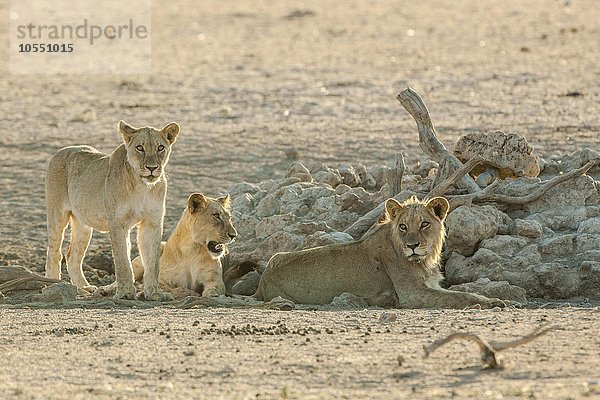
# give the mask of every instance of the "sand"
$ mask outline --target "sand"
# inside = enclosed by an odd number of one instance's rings
[[[542,157],[564,154],[583,147],[598,149],[600,127],[599,10],[595,0],[554,1],[454,2],[333,1],[277,2],[262,1],[206,2],[154,0],[153,5],[152,50],[153,75],[43,75],[17,76],[8,74],[8,25],[0,25],[0,100],[0,188],[0,265],[21,265],[42,273],[46,241],[43,185],[46,163],[53,152],[66,145],[88,144],[108,153],[120,143],[115,127],[119,118],[138,126],[179,122],[183,129],[169,166],[170,183],[165,224],[167,233],[178,219],[189,193],[199,191],[212,195],[224,193],[232,182],[255,182],[283,175],[289,162],[317,160],[334,165],[344,162],[371,165],[387,162],[401,152],[409,165],[422,158],[413,121],[393,97],[408,84],[420,93],[429,107],[441,140],[450,147],[464,132],[498,130],[523,134]],[[0,308],[0,398],[189,398],[334,398],[446,397],[473,398],[574,398],[599,396],[598,308],[563,307],[541,310],[481,311],[398,311],[399,319],[385,328],[377,324],[380,311],[282,312],[259,310],[178,310],[162,307],[145,310],[64,309],[40,310]],[[565,328],[507,353],[508,367],[501,372],[481,372],[473,345],[454,344],[423,361],[421,345],[457,328],[504,340],[516,337],[547,321]],[[280,321],[292,329],[314,327],[321,333],[266,335],[200,334],[203,328],[254,325],[267,329]],[[95,233],[88,255],[110,253],[107,236]],[[0,12],[8,21],[9,2],[2,0]],[[78,118],[88,109],[95,115],[85,122]],[[406,365],[398,366],[397,355],[405,357]]]

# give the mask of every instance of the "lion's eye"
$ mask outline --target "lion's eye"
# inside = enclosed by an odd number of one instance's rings
[[[163,145],[159,145],[158,147],[158,151],[160,152],[164,151],[165,147]]]
[[[401,231],[405,231],[407,230],[407,226],[405,224],[401,224],[400,223],[399,228]]]
[[[137,145],[136,148],[136,150],[140,152],[144,152],[144,149],[142,145]]]
[[[430,223],[425,221],[423,222],[422,222],[420,227],[422,228],[420,229],[428,228],[426,227],[430,226]]]
[[[221,217],[220,214],[216,213],[214,214],[213,215],[213,216],[216,220],[221,221]]]

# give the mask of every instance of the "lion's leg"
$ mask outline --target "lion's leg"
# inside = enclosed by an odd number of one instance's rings
[[[67,256],[67,269],[72,283],[79,288],[91,291],[97,289],[95,286],[91,286],[83,273],[83,260],[91,239],[93,231],[91,227],[86,226],[78,219],[73,214],[71,217],[71,242],[68,249]]]
[[[173,296],[168,293],[162,292],[159,286],[159,262],[161,249],[162,221],[157,222],[149,220],[144,220],[139,224],[137,235],[140,255],[144,270],[143,275],[144,289],[144,293],[146,300],[161,301],[168,301],[173,299]]]
[[[117,299],[135,299],[136,290],[135,288],[133,274],[130,257],[130,250],[131,246],[130,239],[130,233],[129,229],[125,229],[117,224],[110,226],[110,234],[112,247],[113,257],[115,265],[116,284],[117,288],[114,297]]]
[[[65,230],[69,221],[70,212],[68,211],[51,209],[48,205],[47,216],[47,222],[48,242],[47,255],[45,269],[45,276],[51,278],[61,280],[61,262],[62,258],[61,249]]]
[[[480,305],[482,308],[503,307],[507,306],[509,302],[504,302],[498,299],[492,299],[481,295],[463,292],[453,291],[440,288],[433,288],[425,286],[418,288],[414,288],[410,296],[406,293],[402,296],[398,294],[400,300],[398,305],[403,308],[451,308],[460,309],[476,305]]]

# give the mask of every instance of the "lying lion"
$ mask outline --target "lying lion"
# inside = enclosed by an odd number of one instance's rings
[[[159,282],[163,289],[179,297],[183,297],[191,291],[198,293],[205,297],[219,296],[226,293],[223,278],[221,259],[226,252],[226,246],[238,236],[231,220],[230,196],[212,198],[199,193],[194,193],[189,196],[187,205],[179,222],[167,241],[161,243]],[[141,281],[145,272],[141,257],[137,256],[132,262],[136,281]],[[114,284],[102,288],[102,293],[108,293],[114,291]]]
[[[419,201],[415,196],[401,204],[392,198],[386,201],[384,214],[373,230],[356,242],[329,245],[300,251],[275,254],[269,261],[260,281],[255,297],[259,300],[269,301],[279,296],[297,303],[310,304],[330,304],[335,297],[346,292],[365,299],[371,306],[413,308],[463,308],[478,304],[484,307],[505,306],[507,302],[497,299],[491,299],[480,295],[443,289],[438,285],[442,278],[439,268],[439,263],[445,232],[443,222],[450,206],[445,198],[437,197],[427,201]]]

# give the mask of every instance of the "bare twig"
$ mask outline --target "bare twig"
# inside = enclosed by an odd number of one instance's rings
[[[260,301],[248,296],[222,297],[208,298],[210,297],[196,297],[188,296],[175,306],[175,307],[186,309],[196,307],[217,307],[240,308],[273,309],[286,311],[295,309],[295,304],[288,300],[278,297],[266,302]]]
[[[416,122],[419,134],[419,141],[421,149],[432,159],[436,161],[440,164],[440,169],[438,173],[442,175],[442,169],[453,171],[461,168],[463,165],[438,139],[428,110],[422,99],[418,93],[409,87],[397,95],[397,99],[405,109],[409,112]],[[471,193],[479,191],[479,187],[470,176],[464,175],[459,180],[460,184],[464,187]],[[439,174],[438,179],[445,178]]]
[[[405,168],[405,164],[404,159],[402,154],[399,154],[395,159],[393,164],[387,172],[388,193],[388,197],[393,197],[401,192],[401,187],[402,179],[404,172]]]
[[[523,205],[534,201],[538,199],[554,186],[569,180],[583,175],[593,167],[600,160],[592,160],[579,169],[572,170],[549,180],[540,186],[534,191],[526,196],[514,197],[494,193],[499,185],[498,180],[493,183],[482,191],[465,195],[454,196],[450,200],[450,209],[452,210],[462,205],[473,203],[488,203],[492,202],[510,205]]]
[[[33,274],[30,276],[24,277],[11,280],[4,283],[0,285],[0,292],[6,293],[22,290],[38,290],[45,286],[49,283],[57,283],[61,281]]]
[[[539,328],[530,334],[520,339],[507,342],[489,342],[472,333],[466,333],[460,332],[451,334],[444,338],[436,340],[429,345],[424,346],[425,357],[427,357],[434,351],[445,344],[455,339],[461,339],[473,341],[478,345],[481,353],[482,367],[486,369],[502,368],[502,364],[499,358],[498,353],[504,350],[525,344],[557,328],[556,326],[549,326],[551,327]]]
[[[469,173],[472,169],[485,160],[482,157],[477,155],[472,158],[465,163],[462,167],[456,170],[444,181],[439,184],[435,187],[427,194],[426,198],[432,198],[438,196],[442,196],[464,176]]]

